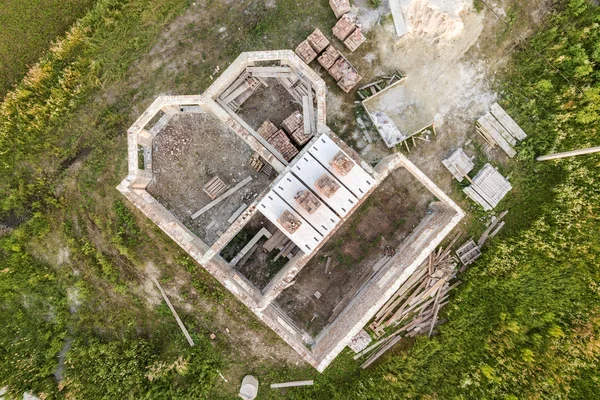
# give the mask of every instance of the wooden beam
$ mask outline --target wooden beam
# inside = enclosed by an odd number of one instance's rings
[[[220,203],[228,197],[236,192],[251,181],[253,177],[249,176],[235,186],[227,191],[217,198],[195,213],[190,218],[195,219],[218,204]]]
[[[582,155],[600,152],[600,146],[596,146],[598,147],[593,147],[585,149],[576,150],[558,153],[540,156],[535,159],[538,161],[542,161],[562,158]]]
[[[173,306],[169,300],[166,294],[156,278],[150,277],[159,290],[162,296],[175,318],[179,326],[187,340],[190,346],[193,347],[195,344],[192,339],[184,325]]]

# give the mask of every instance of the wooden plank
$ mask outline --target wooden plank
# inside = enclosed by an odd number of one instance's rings
[[[288,66],[269,66],[265,67],[255,66],[250,66],[246,68],[246,72],[251,73],[249,74],[270,73],[288,73],[292,72],[291,68]]]
[[[279,230],[277,230],[277,232],[270,237],[263,245],[263,247],[267,252],[271,252],[277,245],[282,240],[280,239],[285,238],[285,234]]]
[[[490,108],[491,112],[494,116],[510,133],[514,137],[519,140],[524,140],[527,136],[526,134],[520,127],[505,111],[498,103],[494,103]]]
[[[488,112],[484,117],[488,122],[506,141],[513,146],[517,143],[515,139],[508,130],[506,130],[504,126],[500,124],[496,118],[490,113]]]
[[[270,387],[273,388],[298,387],[296,386],[309,386],[314,384],[312,380],[305,380],[303,381],[295,381],[280,383],[271,384]]]
[[[249,74],[245,73],[244,73],[225,90],[218,98],[222,99],[226,97],[230,94],[249,78]]]
[[[516,155],[516,152],[510,145],[502,136],[499,132],[497,132],[485,117],[480,117],[477,121],[479,124],[485,131],[498,145],[508,156],[512,158]]]
[[[162,296],[175,318],[179,326],[187,340],[190,346],[193,347],[195,344],[173,306],[169,300],[165,292],[162,287],[159,283],[157,279],[153,277],[150,277],[159,290]]]
[[[327,259],[324,272],[326,275],[328,272],[328,270],[331,263],[332,258],[330,256],[328,257],[327,258]]]
[[[270,239],[271,233],[265,228],[261,228],[261,230],[249,241],[231,261],[229,264],[233,266],[237,265],[237,264],[246,253],[264,236]]]
[[[231,94],[226,97],[222,99],[226,104],[231,102],[241,95],[242,94],[247,90],[249,90],[251,86],[249,82],[247,81],[243,83],[240,86],[234,90]]]
[[[231,216],[227,221],[230,224],[232,224],[243,212],[248,206],[247,204],[243,203]]]
[[[217,198],[195,213],[190,218],[195,219],[221,202],[236,192],[251,181],[253,177],[249,176],[235,186],[227,191]]]
[[[479,204],[483,207],[485,211],[490,211],[493,207],[485,200],[471,187],[467,187],[463,189],[463,191],[466,195],[474,201]]]

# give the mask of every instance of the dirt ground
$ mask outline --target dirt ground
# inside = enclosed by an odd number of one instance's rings
[[[244,262],[239,262],[235,267],[239,272],[258,288],[262,290],[282,267],[290,260],[285,257],[279,257],[278,260],[274,260],[280,250],[275,249],[268,254],[262,246],[268,240],[264,237],[258,241],[258,246],[251,256]],[[259,212],[254,215],[246,225],[226,247],[221,251],[220,255],[229,261],[248,243],[261,228],[266,228],[271,234],[275,234],[279,229]]]
[[[337,305],[354,286],[361,276],[374,266],[387,249],[396,249],[425,215],[429,203],[434,200],[432,194],[404,168],[393,172],[370,196],[315,255],[296,277],[294,285],[284,291],[276,300],[283,310],[300,326],[315,334],[321,331]],[[332,259],[327,275],[324,274],[325,262],[329,255]],[[318,299],[313,295],[317,290],[323,295]]]
[[[296,103],[292,96],[288,92],[275,78],[266,78],[265,80],[269,86],[267,87],[262,86],[249,98],[244,102],[241,109],[237,114],[255,130],[262,125],[263,122],[268,119],[280,128],[282,121],[297,111],[301,111],[301,105]]]
[[[253,169],[248,161],[253,151],[243,140],[233,133],[216,118],[210,114],[177,114],[153,141],[153,170],[155,178],[148,188],[149,192],[207,244],[212,245],[219,237],[218,231],[224,232],[230,225],[226,222],[242,203],[249,205],[270,183],[271,179]],[[253,180],[222,202],[193,221],[191,215],[213,200],[201,189],[214,175],[218,175],[226,183],[232,187],[250,175]],[[205,228],[215,221],[210,229]]]

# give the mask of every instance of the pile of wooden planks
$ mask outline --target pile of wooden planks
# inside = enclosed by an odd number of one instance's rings
[[[389,86],[399,81],[403,78],[404,74],[397,70],[390,76],[383,76],[375,81],[358,88],[357,93],[362,101],[369,97],[374,95]]]
[[[467,174],[474,168],[473,157],[470,158],[467,156],[462,148],[459,148],[451,154],[448,158],[443,160],[442,163],[452,174],[457,181],[462,182],[463,178],[467,178],[470,182],[470,179]]]
[[[509,157],[513,157],[516,153],[513,147],[516,145],[517,141],[525,139],[527,135],[519,126],[502,108],[498,103],[494,103],[491,107],[489,112],[477,120],[476,128],[478,132],[492,148],[498,145]]]
[[[460,273],[464,272],[468,266],[478,259],[481,255],[481,249],[484,243],[489,239],[494,237],[506,223],[502,220],[509,211],[504,211],[496,217],[493,217],[488,226],[478,241],[476,242],[471,238],[457,249],[455,253],[463,265],[459,270]]]
[[[298,249],[292,241],[282,232],[282,231],[278,230],[263,244],[263,248],[265,252],[269,253],[276,249],[280,252],[275,256],[274,261],[276,261],[281,257],[286,257],[290,259],[296,254]]]
[[[242,105],[263,83],[260,79],[254,77],[253,78],[249,72],[244,73],[218,97],[218,98],[233,111],[236,112],[240,109]]]
[[[457,262],[451,255],[451,249],[461,235],[457,234],[445,249],[440,247],[436,252],[431,253],[429,257],[401,286],[376,315],[369,327],[374,333],[375,337],[382,337],[387,327],[399,327],[388,336],[372,345],[355,356],[355,360],[379,347],[361,366],[363,369],[367,367],[398,342],[403,336],[412,337],[426,333],[431,336],[433,329],[441,323],[438,319],[439,311],[447,302],[450,290],[458,286],[461,282],[450,283],[455,278]]]
[[[469,186],[464,188],[463,191],[468,197],[482,206],[487,211],[492,210],[512,188],[510,182],[497,171],[492,165],[488,163],[483,167],[471,181],[473,183]]]

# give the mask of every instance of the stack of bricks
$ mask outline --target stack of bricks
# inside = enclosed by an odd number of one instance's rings
[[[329,70],[339,58],[341,55],[339,51],[331,44],[321,55],[318,59],[319,64],[326,69]]]
[[[342,16],[335,25],[332,29],[333,35],[341,41],[345,41],[356,28],[356,25],[354,21],[348,14]]]
[[[339,188],[339,184],[327,174],[323,174],[315,183],[315,187],[328,198],[332,197]]]
[[[346,38],[348,39],[344,40],[344,45],[352,52],[354,52],[362,43],[366,41],[366,37],[363,35],[360,27],[358,27]]]
[[[267,140],[268,142],[273,145],[278,152],[283,156],[286,161],[290,161],[298,154],[298,150],[291,142],[288,137],[283,130],[279,130]]]
[[[302,221],[297,218],[289,211],[285,210],[280,216],[277,221],[281,224],[283,228],[291,234],[295,233],[299,228],[302,224]]]
[[[309,41],[305,40],[302,42],[296,47],[295,52],[306,64],[308,64],[314,60],[317,56],[317,54],[315,51],[308,42]]]
[[[298,146],[302,146],[308,142],[313,136],[313,133],[305,134],[304,130],[303,115],[298,111],[296,111],[282,122],[282,128],[289,134],[291,138]]]
[[[362,78],[357,72],[355,68],[344,57],[340,57],[336,62],[329,70],[330,75],[338,82],[338,86],[345,92],[348,93]]]
[[[329,3],[336,17],[337,18],[339,18],[343,15],[351,10],[349,0],[329,0]]]
[[[313,214],[321,205],[320,200],[311,192],[307,190],[303,191],[299,191],[295,197],[296,202],[304,209],[310,214]]]
[[[330,163],[334,170],[343,176],[347,175],[355,165],[353,161],[340,150],[334,157]]]
[[[314,51],[319,54],[329,45],[329,41],[317,27],[307,38],[308,42]]]
[[[269,120],[267,120],[258,128],[257,133],[258,133],[266,140],[267,140],[274,134],[278,131],[278,128]]]
[[[332,32],[334,36],[344,43],[345,46],[353,53],[366,39],[362,32],[361,28],[357,25],[354,20],[349,14],[344,14],[332,29]]]
[[[267,120],[258,128],[257,132],[272,145],[273,145],[278,152],[289,162],[299,153],[298,149],[293,145],[288,137],[282,129],[278,129],[271,121]]]

